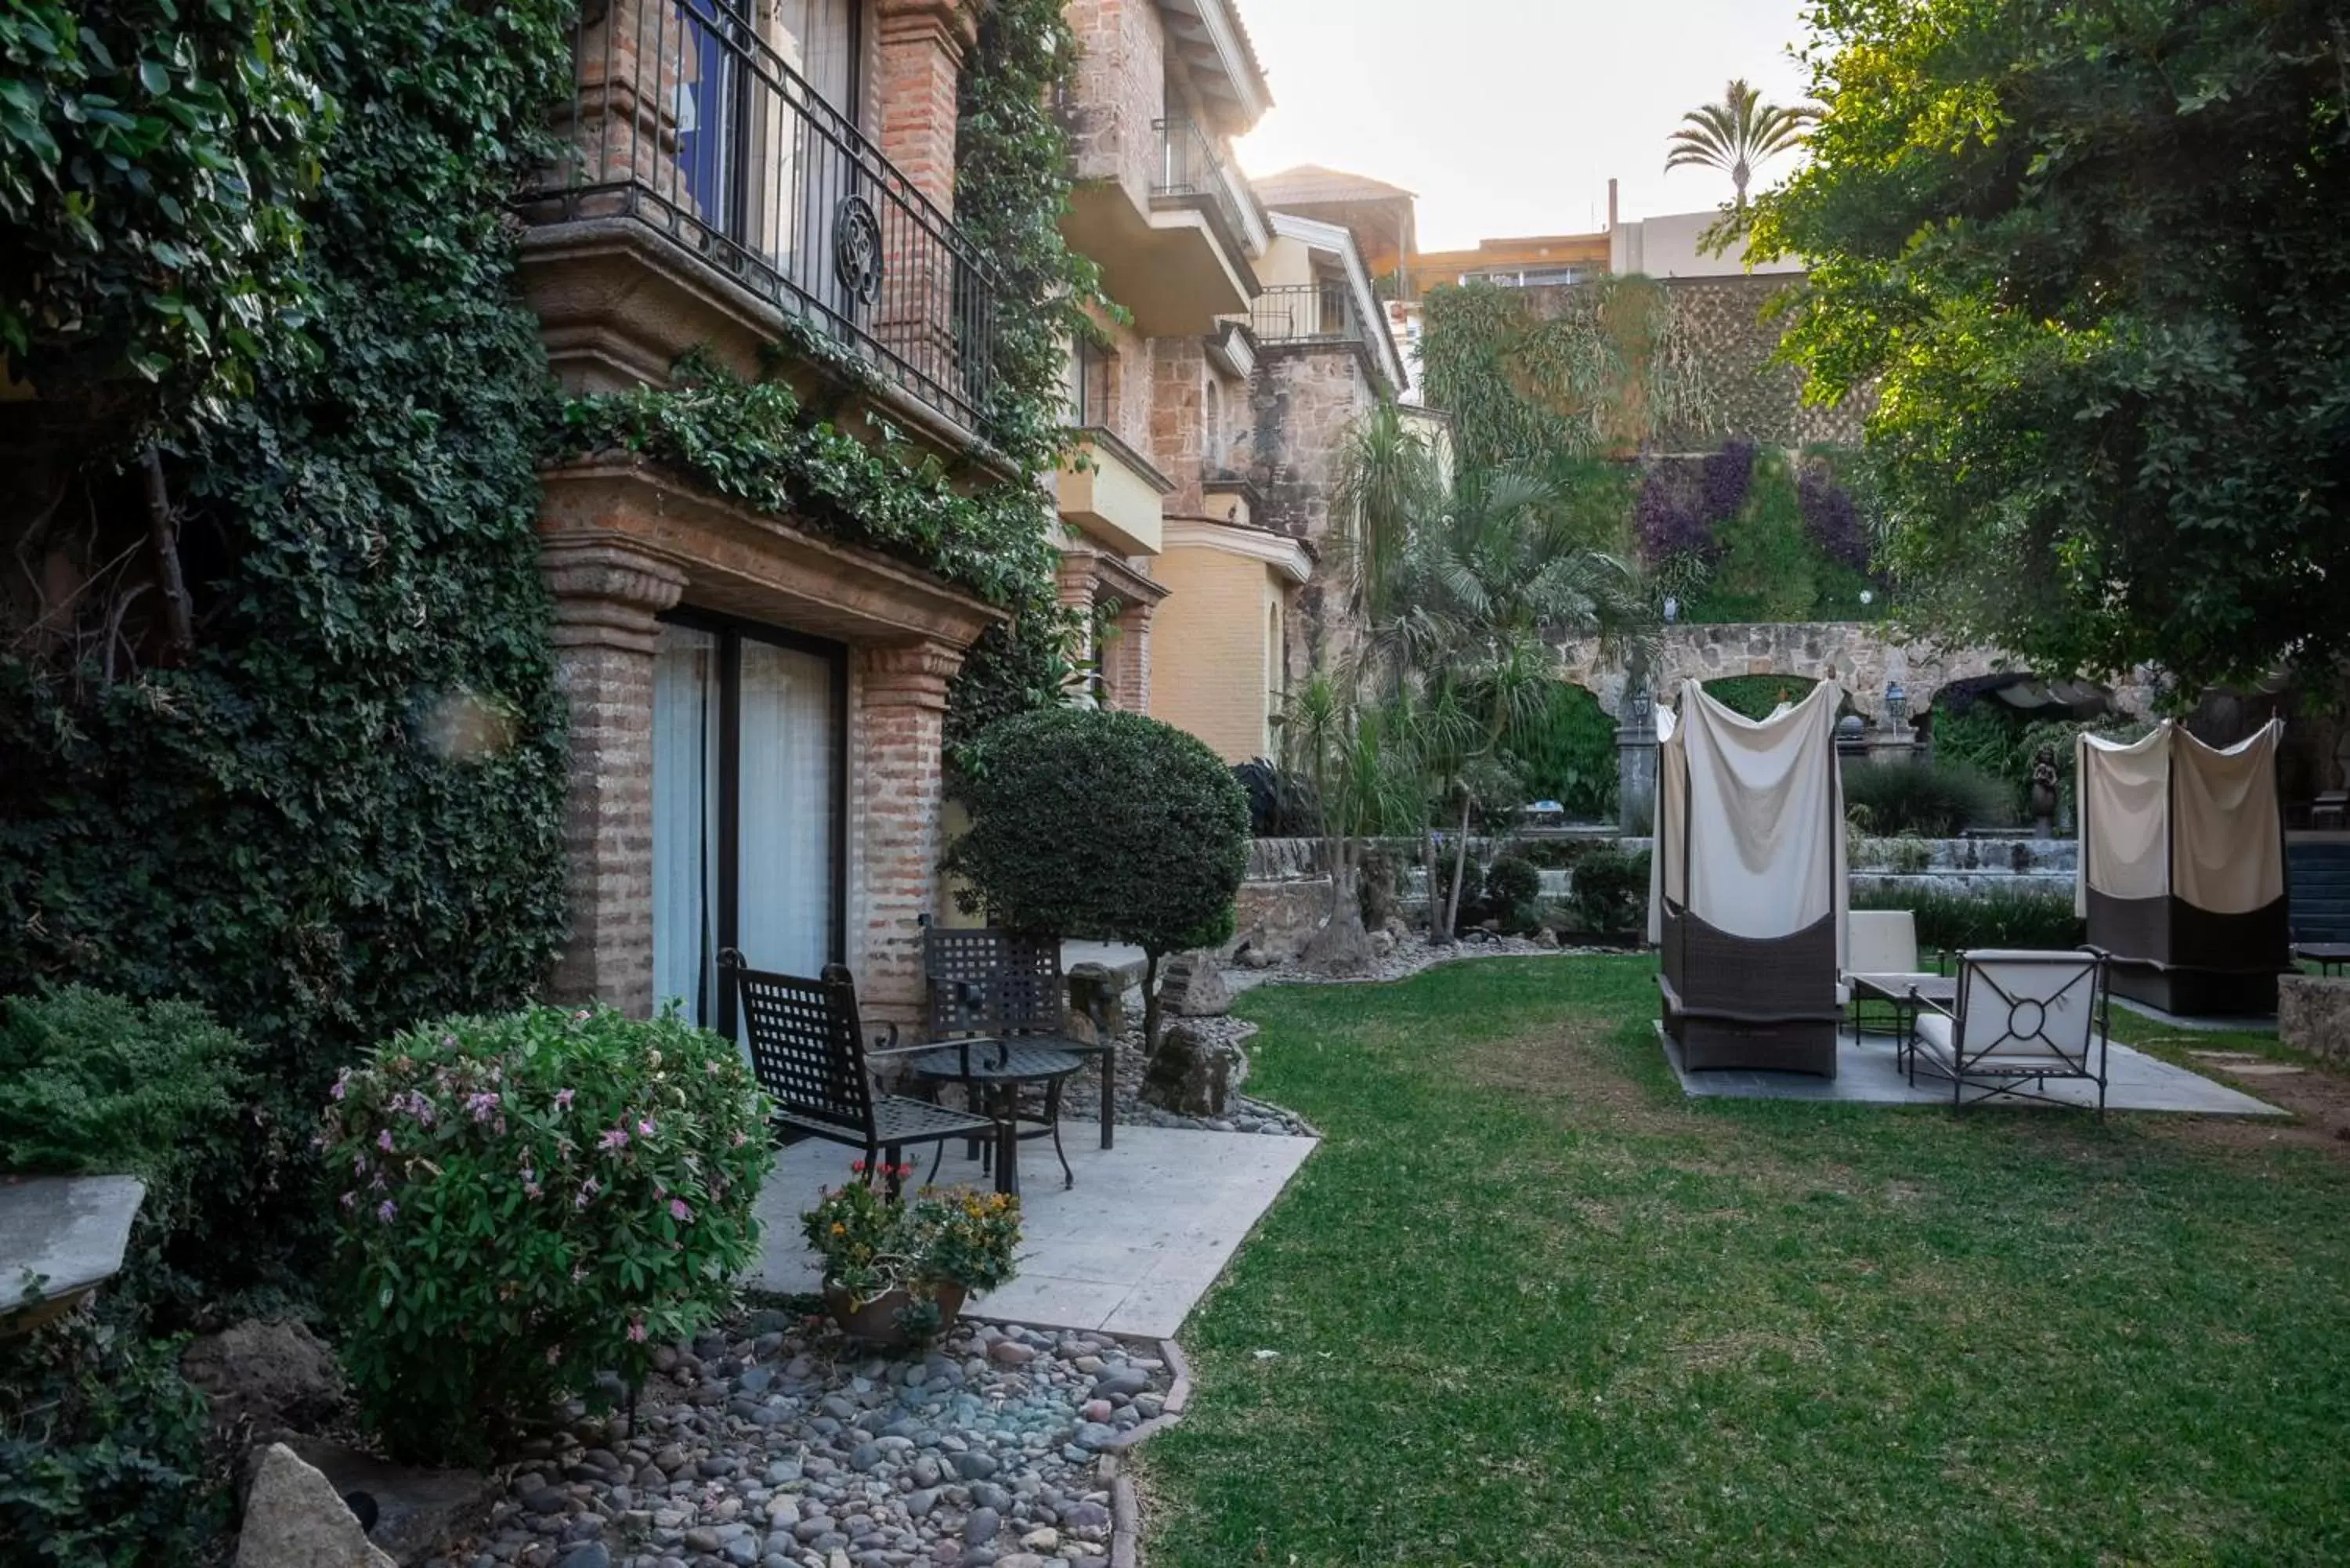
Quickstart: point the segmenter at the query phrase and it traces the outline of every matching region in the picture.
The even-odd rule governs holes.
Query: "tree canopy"
[[[1881,398],[1868,425],[1888,520],[1891,559],[1930,623],[2002,644],[2047,668],[2105,670],[2156,660],[2187,690],[2350,649],[2350,528],[2343,516],[2350,456],[2350,49],[2334,0],[2141,0],[2125,6],[2053,0],[1815,0],[1808,62],[1825,116],[1811,133],[1812,161],[1780,191],[1760,197],[1755,252],[1809,257],[1810,286],[1795,305],[1784,350],[1831,399],[1875,383]]]

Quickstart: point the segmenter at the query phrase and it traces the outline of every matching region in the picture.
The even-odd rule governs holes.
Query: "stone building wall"
[[[1331,499],[1348,429],[1378,400],[1360,351],[1348,346],[1267,346],[1262,349],[1252,397],[1248,454],[1251,473],[1263,500],[1258,524],[1301,539],[1326,556],[1332,523]],[[1299,595],[1299,611],[1287,627],[1286,661],[1291,680],[1326,665],[1350,644],[1352,628],[1336,623],[1337,611],[1324,568],[1319,568]]]
[[[1868,623],[1757,623],[1673,626],[1663,629],[1657,650],[1653,688],[1661,697],[1690,678],[1703,681],[1731,676],[1774,674],[1835,680],[1850,692],[1855,707],[1872,715],[1879,711],[1887,685],[1897,680],[1905,686],[1911,712],[1921,712],[1938,689],[1954,680],[1986,675],[2012,666],[1998,649],[1976,647],[1942,648],[1922,640],[1902,641],[1884,626]],[[1560,645],[1561,672],[1566,680],[1592,690],[1611,716],[1619,714],[1627,680],[1621,663],[1602,658],[1596,641],[1586,639]]]
[[[1114,179],[1121,182],[1139,208],[1148,209],[1157,156],[1157,137],[1152,125],[1165,113],[1166,55],[1163,26],[1154,0],[1069,0],[1063,12],[1076,35],[1080,53],[1069,123],[1077,180]]]

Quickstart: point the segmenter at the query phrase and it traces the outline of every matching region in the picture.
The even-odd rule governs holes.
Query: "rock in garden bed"
[[[1180,1115],[1143,1097],[1148,1074],[1142,1029],[1137,1024],[1121,1035],[1115,1118],[1122,1124],[1283,1136],[1315,1136],[1312,1127],[1290,1112],[1236,1092],[1229,1092],[1222,1116]],[[1227,1082],[1229,1091],[1235,1091],[1246,1076],[1245,1043],[1257,1033],[1257,1025],[1229,1017],[1169,1020],[1168,1028],[1181,1027],[1205,1044],[1232,1047],[1235,1056]],[[1090,1067],[1067,1082],[1064,1093],[1065,1137],[1082,1137],[1098,1117],[1098,1073]],[[1130,1016],[1140,1016],[1139,1000],[1129,1007]]]
[[[962,1323],[930,1352],[881,1357],[802,1317],[769,1309],[660,1358],[666,1369],[648,1382],[634,1418],[578,1417],[540,1460],[521,1466],[481,1539],[433,1561],[436,1568],[904,1568],[919,1564],[971,1568],[1108,1563],[1110,1501],[1097,1459],[1116,1438],[1160,1412],[1171,1376],[1154,1353],[1108,1335]]]

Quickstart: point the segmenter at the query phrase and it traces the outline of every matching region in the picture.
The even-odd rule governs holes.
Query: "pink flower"
[[[348,1190],[341,1194],[340,1200],[341,1207],[348,1210],[355,1208],[357,1199],[357,1190]]]
[[[474,1121],[478,1123],[488,1121],[496,1115],[499,1107],[499,1098],[494,1093],[482,1092],[469,1096],[466,1103]]]
[[[349,1070],[346,1068],[338,1075],[330,1090],[330,1096],[338,1102],[345,1097]]]
[[[592,1199],[598,1189],[598,1184],[592,1178],[584,1181],[578,1190],[574,1203],[577,1208],[585,1209]]]
[[[396,1219],[398,1212],[398,1205],[393,1201],[388,1199],[379,1205],[377,1211],[380,1220],[385,1223],[390,1223]]]
[[[626,1147],[629,1140],[629,1136],[624,1128],[616,1127],[606,1130],[601,1136],[598,1147],[607,1151],[616,1150]]]
[[[525,1180],[523,1185],[523,1189],[527,1198],[535,1200],[544,1196],[542,1186],[534,1181]]]
[[[376,1141],[379,1147],[387,1152],[392,1151],[394,1145],[392,1136],[388,1128],[380,1131]]]
[[[654,1137],[657,1129],[654,1122],[651,1118],[648,1117],[639,1121],[637,1130],[640,1137]]]
[[[690,1222],[692,1217],[691,1210],[682,1199],[671,1199],[669,1208],[672,1218],[681,1222]]]
[[[568,1111],[576,1096],[576,1090],[567,1087],[559,1091],[555,1097],[556,1108],[559,1111]]]
[[[643,1343],[648,1335],[647,1328],[642,1317],[633,1319],[628,1331],[628,1338],[634,1343]]]
[[[560,1352],[558,1347],[549,1346],[546,1352],[546,1360],[547,1365],[551,1366],[558,1365],[560,1361]]]

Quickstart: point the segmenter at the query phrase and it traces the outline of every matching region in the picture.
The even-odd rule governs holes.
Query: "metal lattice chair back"
[[[993,929],[942,928],[933,925],[925,933],[925,969],[928,984],[928,1032],[934,1041],[972,1034],[994,1034],[1003,1031],[1007,938]]]
[[[853,981],[842,966],[828,965],[819,979],[810,979],[747,969],[739,951],[731,948],[720,955],[720,967],[735,984],[754,1075],[764,1092],[791,1116],[860,1132],[874,1126],[873,1099]]]
[[[2033,1064],[2054,1063],[2073,1072],[2086,1073],[2095,1035],[2101,961],[2095,954],[1991,950],[1963,954],[1955,1034],[1957,1054],[1964,1069],[2028,1070]]]
[[[1005,1034],[1063,1035],[1067,1030],[1067,991],[1062,970],[1060,941],[1049,936],[1007,934],[1003,939],[999,1026]]]

